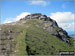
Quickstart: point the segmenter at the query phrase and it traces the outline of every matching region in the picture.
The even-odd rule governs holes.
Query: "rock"
[[[40,18],[38,19],[42,20],[46,20],[46,17],[44,16],[40,16]]]
[[[7,31],[10,33],[12,33],[12,31],[10,30]]]
[[[58,27],[58,23],[57,25],[56,21],[53,21],[53,27]]]
[[[49,26],[49,27],[44,28],[51,33],[49,34],[56,35],[54,36],[58,35],[58,33],[53,27]]]
[[[49,17],[47,17],[48,21],[52,22],[53,20]]]
[[[0,32],[2,30],[0,27]]]
[[[38,18],[42,15],[39,13],[34,13],[36,14],[31,14],[26,16],[24,19],[40,19]]]
[[[31,16],[41,16],[43,14],[39,13],[35,13],[31,14]]]

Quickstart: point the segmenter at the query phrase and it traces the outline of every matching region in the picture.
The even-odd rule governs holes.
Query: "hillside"
[[[21,55],[19,56],[24,55],[22,56],[29,55],[58,55],[59,53],[59,51],[73,51],[75,50],[74,47],[73,40],[72,38],[68,36],[67,32],[58,26],[57,22],[52,19],[51,18],[46,16],[47,15],[43,15],[39,13],[35,13],[35,14],[28,15],[24,18],[23,18],[20,20],[16,22],[5,24],[0,25],[0,37],[1,35],[0,40],[0,53],[1,55],[10,56],[14,56]]]

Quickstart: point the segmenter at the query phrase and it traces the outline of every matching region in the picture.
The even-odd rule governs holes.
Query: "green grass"
[[[17,41],[15,51],[16,51],[15,54],[18,55],[23,55],[21,56],[27,55],[26,48],[25,38],[26,30],[25,30],[17,37]]]

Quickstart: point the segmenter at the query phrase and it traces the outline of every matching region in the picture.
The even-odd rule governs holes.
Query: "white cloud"
[[[14,18],[5,18],[7,19],[3,22],[5,23],[9,23],[14,22],[20,20],[20,19],[25,17],[27,15],[31,13],[28,12],[24,12]]]
[[[35,5],[33,4],[38,5],[45,5],[43,6],[47,5],[47,2],[44,0],[31,0],[33,1],[29,4],[31,5]]]
[[[63,29],[68,30],[74,30],[75,29],[74,26],[75,25],[73,21],[72,23],[60,23],[59,26],[61,26]]]
[[[11,23],[13,21],[5,20],[4,23]]]
[[[6,18],[4,22],[5,23],[10,23],[14,21],[15,19],[10,17],[8,18]]]
[[[24,12],[20,14],[20,15],[16,17],[16,21],[21,19],[22,18],[23,18],[27,15],[31,13],[28,12]]]
[[[51,13],[50,17],[55,20],[56,20],[59,26],[66,30],[74,30],[74,14],[70,12],[57,12],[55,13]]]
[[[62,23],[72,21],[74,20],[74,14],[73,14],[70,12],[58,12],[54,13],[51,13],[51,16],[49,16],[58,22],[61,22],[59,23],[63,22]]]

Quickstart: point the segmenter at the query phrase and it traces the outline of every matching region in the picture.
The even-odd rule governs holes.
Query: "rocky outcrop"
[[[51,19],[45,15],[43,15],[39,13],[36,13],[34,14],[27,15],[24,19],[23,17],[23,20],[33,19],[37,19],[41,20],[48,21]],[[21,18],[21,20],[22,20],[22,19]]]

